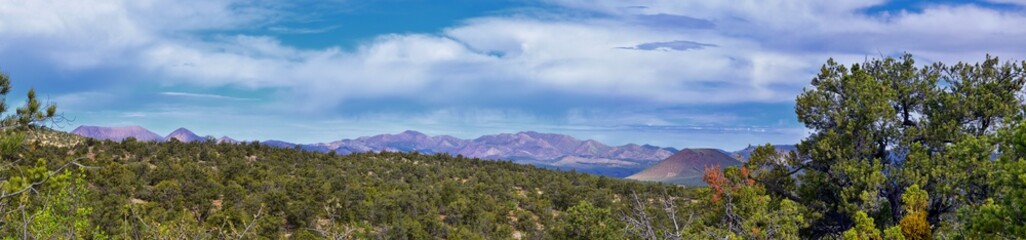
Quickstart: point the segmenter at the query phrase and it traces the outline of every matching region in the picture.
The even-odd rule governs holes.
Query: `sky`
[[[254,0],[0,0],[0,70],[10,75],[15,89],[6,100],[16,105],[31,86],[73,121],[57,128],[69,131],[80,125],[118,126],[139,125],[163,135],[183,126],[201,135],[226,136],[247,140],[277,139],[303,144],[410,130],[468,138],[489,134],[529,131],[561,133],[614,145],[633,143],[679,148],[712,147],[735,150],[751,144],[796,143],[809,134],[795,116],[793,101],[829,57],[847,64],[910,52],[921,66],[932,62],[981,62],[988,53],[1009,60],[1026,60],[1026,0],[958,1],[856,1],[740,0],[736,1],[636,0],[325,0]]]

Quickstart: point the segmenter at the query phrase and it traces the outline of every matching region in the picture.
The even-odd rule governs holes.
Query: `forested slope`
[[[601,218],[579,223],[582,228],[598,228],[602,219],[613,221],[606,231],[622,237],[626,225],[621,223],[634,192],[646,197],[665,196],[684,196],[684,189],[676,186],[635,182],[577,173],[553,171],[509,162],[412,153],[371,153],[340,156],[272,147],[256,143],[236,144],[125,141],[121,142],[82,140],[70,147],[56,147],[36,136],[3,154],[21,168],[6,168],[5,176],[18,176],[14,169],[31,169],[45,173],[49,169],[70,169],[49,173],[64,177],[46,182],[35,195],[3,199],[6,210],[26,200],[25,209],[30,215],[44,211],[55,203],[62,203],[54,211],[63,213],[90,227],[78,230],[83,234],[101,233],[106,236],[134,238],[219,238],[248,237],[274,238],[285,237],[300,238],[339,235],[362,238],[416,239],[437,238],[501,239],[518,237],[523,239],[556,238],[575,234],[566,232],[573,214],[566,213],[570,208],[583,203],[600,214]],[[7,214],[1,229],[8,236],[17,236],[24,231],[20,214]],[[50,235],[29,226],[28,232],[37,237],[61,236],[60,232]],[[17,145],[18,133],[4,137],[8,144]],[[27,221],[32,224],[62,225],[58,219],[49,222]],[[48,139],[62,139],[61,135],[33,134]],[[79,210],[78,216],[69,209],[72,204]],[[653,223],[670,224],[654,218]]]

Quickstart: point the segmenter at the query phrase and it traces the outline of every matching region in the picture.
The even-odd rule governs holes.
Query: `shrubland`
[[[990,55],[978,63],[916,65],[911,54],[895,58],[874,59],[846,66],[829,59],[795,101],[796,118],[811,131],[793,153],[778,153],[770,144],[757,148],[743,167],[707,168],[704,180],[710,187],[695,188],[615,179],[572,172],[553,171],[504,161],[481,160],[443,154],[395,153],[391,152],[338,155],[270,147],[255,142],[236,144],[88,140],[45,128],[59,118],[54,105],[32,100],[0,120],[0,236],[15,239],[278,239],[510,239],[1010,239],[1026,237],[1026,109],[1023,97],[1026,63],[1002,62]],[[10,82],[5,73],[0,80],[0,94],[8,94]]]

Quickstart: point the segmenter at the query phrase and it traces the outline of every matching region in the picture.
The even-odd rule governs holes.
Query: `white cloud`
[[[116,99],[113,94],[101,92],[90,91],[88,92],[79,92],[55,96],[51,102],[56,103],[61,111],[65,109],[72,108],[72,109],[79,108],[79,109],[105,105]]]
[[[333,25],[329,26],[314,28],[297,28],[277,26],[273,27],[269,27],[268,30],[278,33],[291,34],[314,34],[328,32],[339,28],[342,25]]]
[[[114,65],[137,69],[164,83],[214,87],[274,88],[311,109],[320,109],[352,99],[420,95],[420,101],[454,102],[489,91],[549,92],[601,97],[622,97],[659,104],[760,102],[789,101],[825,59],[832,56],[846,62],[907,50],[928,61],[977,61],[987,52],[1003,56],[1023,56],[1026,52],[1020,45],[1026,37],[1026,20],[1024,13],[990,9],[972,5],[927,7],[920,12],[901,12],[870,16],[860,11],[883,1],[638,1],[596,1],[558,0],[553,3],[580,10],[603,12],[604,18],[549,16],[542,19],[528,15],[497,16],[471,19],[436,34],[387,34],[349,51],[340,48],[306,49],[289,46],[269,36],[236,35],[200,36],[201,32],[253,28],[273,22],[277,11],[273,3],[250,4],[233,1],[50,1],[32,0],[0,3],[0,52],[29,47],[64,68],[85,69]],[[685,51],[634,51],[623,49],[647,43],[695,42],[717,46]]]
[[[216,94],[195,93],[185,92],[161,92],[160,95],[176,97],[181,97],[202,99],[223,100],[247,101],[256,100],[251,98],[244,98],[228,96]]]
[[[988,0],[988,2],[997,3],[1013,4],[1026,6],[1026,0]]]
[[[709,84],[715,84],[731,89],[745,91],[751,87],[741,72],[736,70],[738,62],[729,56],[732,52],[758,45],[753,41],[734,39],[703,33],[685,34],[651,30],[627,24],[603,20],[582,20],[550,21],[499,17],[475,20],[446,31],[447,35],[462,42],[480,53],[499,53],[500,68],[494,72],[508,73],[529,85],[577,93],[613,96],[623,96],[661,102],[720,102],[766,100],[765,96],[725,96],[717,91],[708,91]],[[680,52],[649,52],[624,50],[623,47],[653,42],[680,41],[713,42],[722,47]]]
[[[17,50],[33,53],[57,63],[58,67],[77,69],[85,69],[123,64],[132,65],[138,52],[150,48],[152,44],[184,38],[192,38],[193,31],[232,29],[254,24],[267,19],[268,15],[263,6],[228,0],[188,0],[180,1],[158,0],[93,0],[71,1],[41,0],[5,0],[0,5],[0,52]]]

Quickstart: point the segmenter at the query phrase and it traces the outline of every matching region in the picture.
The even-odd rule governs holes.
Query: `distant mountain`
[[[203,141],[205,138],[199,136],[189,130],[185,128],[179,128],[163,138],[163,141],[167,141],[171,139],[175,139],[181,142]]]
[[[468,141],[445,135],[432,137],[416,131],[405,131],[398,134],[385,134],[367,137],[362,137],[355,139],[346,139],[324,144],[315,144],[304,148],[318,147],[322,147],[330,151],[335,151],[340,154],[346,154],[359,152],[380,151],[407,152],[411,152],[415,151],[428,154],[441,153],[454,153],[459,148],[466,145]]]
[[[222,138],[217,139],[217,143],[237,144],[241,142],[237,140],[227,136],[220,137]]]
[[[741,162],[717,149],[684,149],[660,162],[644,170],[625,178],[646,181],[654,181],[678,184],[697,186],[705,185],[702,179],[706,167],[719,166],[723,168],[731,166],[739,166]]]
[[[740,161],[747,162],[750,157],[752,152],[759,146],[755,145],[756,146],[750,145],[744,149],[729,153],[734,157],[739,159]],[[785,154],[793,151],[797,151],[796,145],[772,145],[777,151],[779,153]]]
[[[81,136],[97,139],[106,140],[121,141],[127,138],[132,137],[139,141],[159,141],[162,139],[159,135],[139,126],[108,127],[90,126],[83,125],[73,130],[71,133]]]
[[[609,146],[594,140],[580,140],[570,136],[550,133],[526,132],[486,135],[473,139],[462,139],[447,135],[431,136],[415,131],[410,130],[395,134],[385,134],[341,140],[327,143],[299,144],[276,140],[268,140],[260,142],[269,146],[287,148],[299,148],[307,151],[330,152],[341,154],[388,151],[399,152],[418,152],[427,154],[444,153],[482,159],[507,160],[549,168],[572,169],[582,172],[618,177],[623,177],[641,170],[676,153],[676,149],[645,145],[629,144],[621,146]],[[207,139],[181,127],[163,138],[140,127],[134,127],[150,134],[152,136],[136,139],[149,139],[149,141],[163,141],[174,139],[183,142],[202,141]],[[88,137],[105,136],[100,134],[90,134],[89,127],[83,126],[80,135]],[[238,143],[238,141],[226,136],[216,142]],[[114,129],[112,128],[90,127],[99,129]]]
[[[414,131],[405,131],[398,134],[388,134],[342,140],[324,144],[316,144],[336,151],[343,154],[355,152],[378,151],[416,151],[426,153],[447,153],[488,159],[529,160],[541,160],[555,162],[566,156],[573,156],[597,159],[601,158],[636,161],[658,161],[673,154],[677,150],[670,148],[663,148],[647,145],[630,144],[617,147],[608,146],[593,140],[580,140],[566,135],[531,132],[508,133],[482,136],[478,138],[470,140],[461,139],[446,135],[436,136],[430,136]]]
[[[286,148],[292,148],[296,146],[297,144],[287,142],[278,140],[265,140],[267,141],[262,141],[261,143],[268,146]]]
[[[444,153],[484,159],[507,160],[550,168],[573,169],[583,172],[592,173],[616,177],[623,177],[643,169],[675,153],[676,149],[645,145],[629,144],[621,146],[609,146],[594,140],[580,140],[567,135],[531,132],[508,133],[482,136],[475,139],[462,139],[447,135],[431,136],[415,131],[410,130],[395,134],[386,134],[348,139],[325,143],[299,145],[303,150],[326,152],[333,151],[339,154],[386,151],[405,152],[419,152],[427,154]],[[293,148],[295,144],[278,141],[264,143],[273,146]]]
[[[121,141],[130,137],[134,138],[139,141],[166,141],[172,138],[182,142],[202,141],[207,139],[199,136],[185,128],[181,128],[177,129],[168,135],[163,137],[151,131],[139,126],[109,127],[90,126],[82,125],[70,132],[73,134],[90,138],[105,140]],[[221,142],[225,141],[234,142],[239,142],[227,136],[217,141]]]

